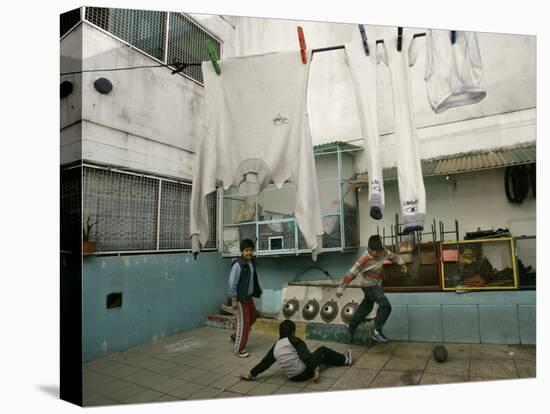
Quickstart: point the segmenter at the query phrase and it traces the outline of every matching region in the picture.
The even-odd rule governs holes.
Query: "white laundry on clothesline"
[[[191,202],[191,232],[193,253],[199,253],[199,242],[203,245],[208,241],[209,229],[206,196],[215,190],[218,183],[225,189],[235,185],[241,195],[250,196],[260,193],[271,181],[279,188],[287,181],[292,181],[297,185],[295,216],[308,248],[312,249],[314,261],[321,246],[323,231],[317,182],[308,116],[306,110],[306,93],[309,64],[305,65],[301,63],[300,50],[232,58],[220,61],[221,76],[216,75],[210,62],[202,62],[205,91],[205,106],[202,138],[199,143],[195,163]]]

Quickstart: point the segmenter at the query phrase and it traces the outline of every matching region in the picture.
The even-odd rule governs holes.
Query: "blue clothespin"
[[[402,43],[403,29],[402,27],[398,27],[397,45],[397,51],[399,51],[400,52],[402,48]]]
[[[453,44],[454,45],[456,41],[456,31],[451,31],[451,35],[450,33],[451,39],[451,44]]]
[[[369,51],[366,33],[363,25],[359,24],[361,25],[358,25],[362,40],[365,52],[368,57],[369,55]]]

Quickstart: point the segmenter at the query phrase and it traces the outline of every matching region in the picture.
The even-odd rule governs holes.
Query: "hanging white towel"
[[[384,191],[378,127],[377,92],[377,55],[373,49],[367,57],[362,43],[354,42],[345,44],[346,57],[352,80],[364,144],[367,151],[367,164],[369,185],[368,204],[371,217],[378,219],[382,219],[385,203],[385,196]]]
[[[292,181],[297,185],[295,216],[308,248],[312,249],[314,261],[321,246],[323,230],[313,151],[306,105],[306,91],[310,57],[306,65],[301,63],[300,51],[294,51],[233,58],[220,61],[221,77],[216,74],[210,62],[202,62],[205,91],[205,105],[203,135],[198,147],[195,164],[191,203],[191,223],[192,249],[195,254],[199,251],[199,241],[203,245],[207,242],[209,234],[206,196],[215,190],[216,183],[220,183],[224,189],[234,186],[239,188],[239,194],[248,196],[259,194],[271,181],[279,188],[287,181]]]
[[[426,36],[426,56],[427,56],[425,77],[429,101],[432,108],[437,114],[449,108],[476,103],[486,97],[486,89],[482,81],[482,63],[476,33],[457,31],[455,44],[451,44],[451,32],[446,30],[428,30]]]
[[[423,229],[426,211],[426,198],[421,166],[418,150],[415,119],[412,101],[410,73],[409,67],[414,65],[416,58],[415,40],[409,34],[404,34],[402,38],[402,51],[397,51],[397,35],[384,37],[384,42],[377,49],[381,59],[387,64],[390,69],[394,115],[399,195],[403,219],[404,233]]]

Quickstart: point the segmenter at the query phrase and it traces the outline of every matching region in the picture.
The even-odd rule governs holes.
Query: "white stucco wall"
[[[418,38],[420,52],[416,64],[411,69],[412,94],[421,153],[434,153],[429,149],[424,149],[424,141],[442,137],[453,141],[451,135],[457,132],[464,136],[464,130],[478,131],[479,124],[494,129],[509,123],[508,116],[492,120],[480,120],[488,117],[527,110],[535,107],[536,93],[535,36],[478,33],[479,46],[484,66],[483,76],[487,90],[487,97],[478,104],[455,108],[436,115],[429,106],[424,78],[425,62],[425,37]],[[361,135],[349,73],[344,61],[344,52],[339,50],[315,54],[312,60],[309,85],[309,107],[313,140],[317,144],[337,139],[348,141],[360,139]],[[271,19],[255,19],[240,16],[237,20],[236,54],[243,55],[298,49],[297,25],[303,26],[308,49],[342,45],[346,42],[361,40],[357,24],[342,24]],[[393,145],[393,111],[389,70],[383,64],[378,67],[378,80],[377,84],[379,129],[382,136]],[[367,36],[372,41],[389,36],[396,37],[396,27],[366,26]],[[488,147],[498,143],[498,133],[482,137],[482,143]],[[535,115],[533,110],[522,120],[535,127]],[[405,33],[420,33],[426,30],[404,28]],[[438,155],[445,155],[445,146],[439,146]],[[534,132],[525,140],[534,140]],[[524,138],[520,135],[516,142],[521,142]],[[474,142],[479,143],[479,135]]]
[[[444,176],[428,177],[424,178],[427,201],[427,212],[424,232],[431,231],[431,223],[435,218],[437,234],[439,235],[439,221],[444,222],[446,231],[454,230],[454,220],[458,219],[460,238],[464,237],[466,232],[475,231],[479,228],[483,230],[489,229],[508,228],[514,236],[529,235],[536,235],[536,201],[530,192],[521,205],[509,203],[506,197],[504,187],[504,168],[451,175],[450,180],[446,180]],[[386,226],[386,235],[390,235],[390,225],[395,223],[395,214],[399,212],[397,181],[385,181],[386,205],[383,220],[377,221],[370,218],[368,208],[360,208],[360,238],[362,246],[366,244],[370,235],[376,234],[378,225],[382,234],[382,228]],[[366,206],[368,202],[368,192],[363,188],[359,193],[359,206]],[[448,238],[454,240],[452,233]],[[430,236],[424,236],[428,241]]]

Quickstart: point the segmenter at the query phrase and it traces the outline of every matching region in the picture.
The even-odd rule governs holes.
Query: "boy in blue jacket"
[[[230,272],[228,293],[232,301],[232,309],[236,312],[237,318],[236,327],[230,338],[234,343],[234,353],[240,357],[248,357],[249,354],[245,347],[247,343],[250,329],[256,319],[257,311],[254,302],[253,297],[260,297],[262,293],[259,283],[256,269],[257,265],[254,255],[254,242],[249,239],[243,239],[240,244],[241,257],[234,261]]]

